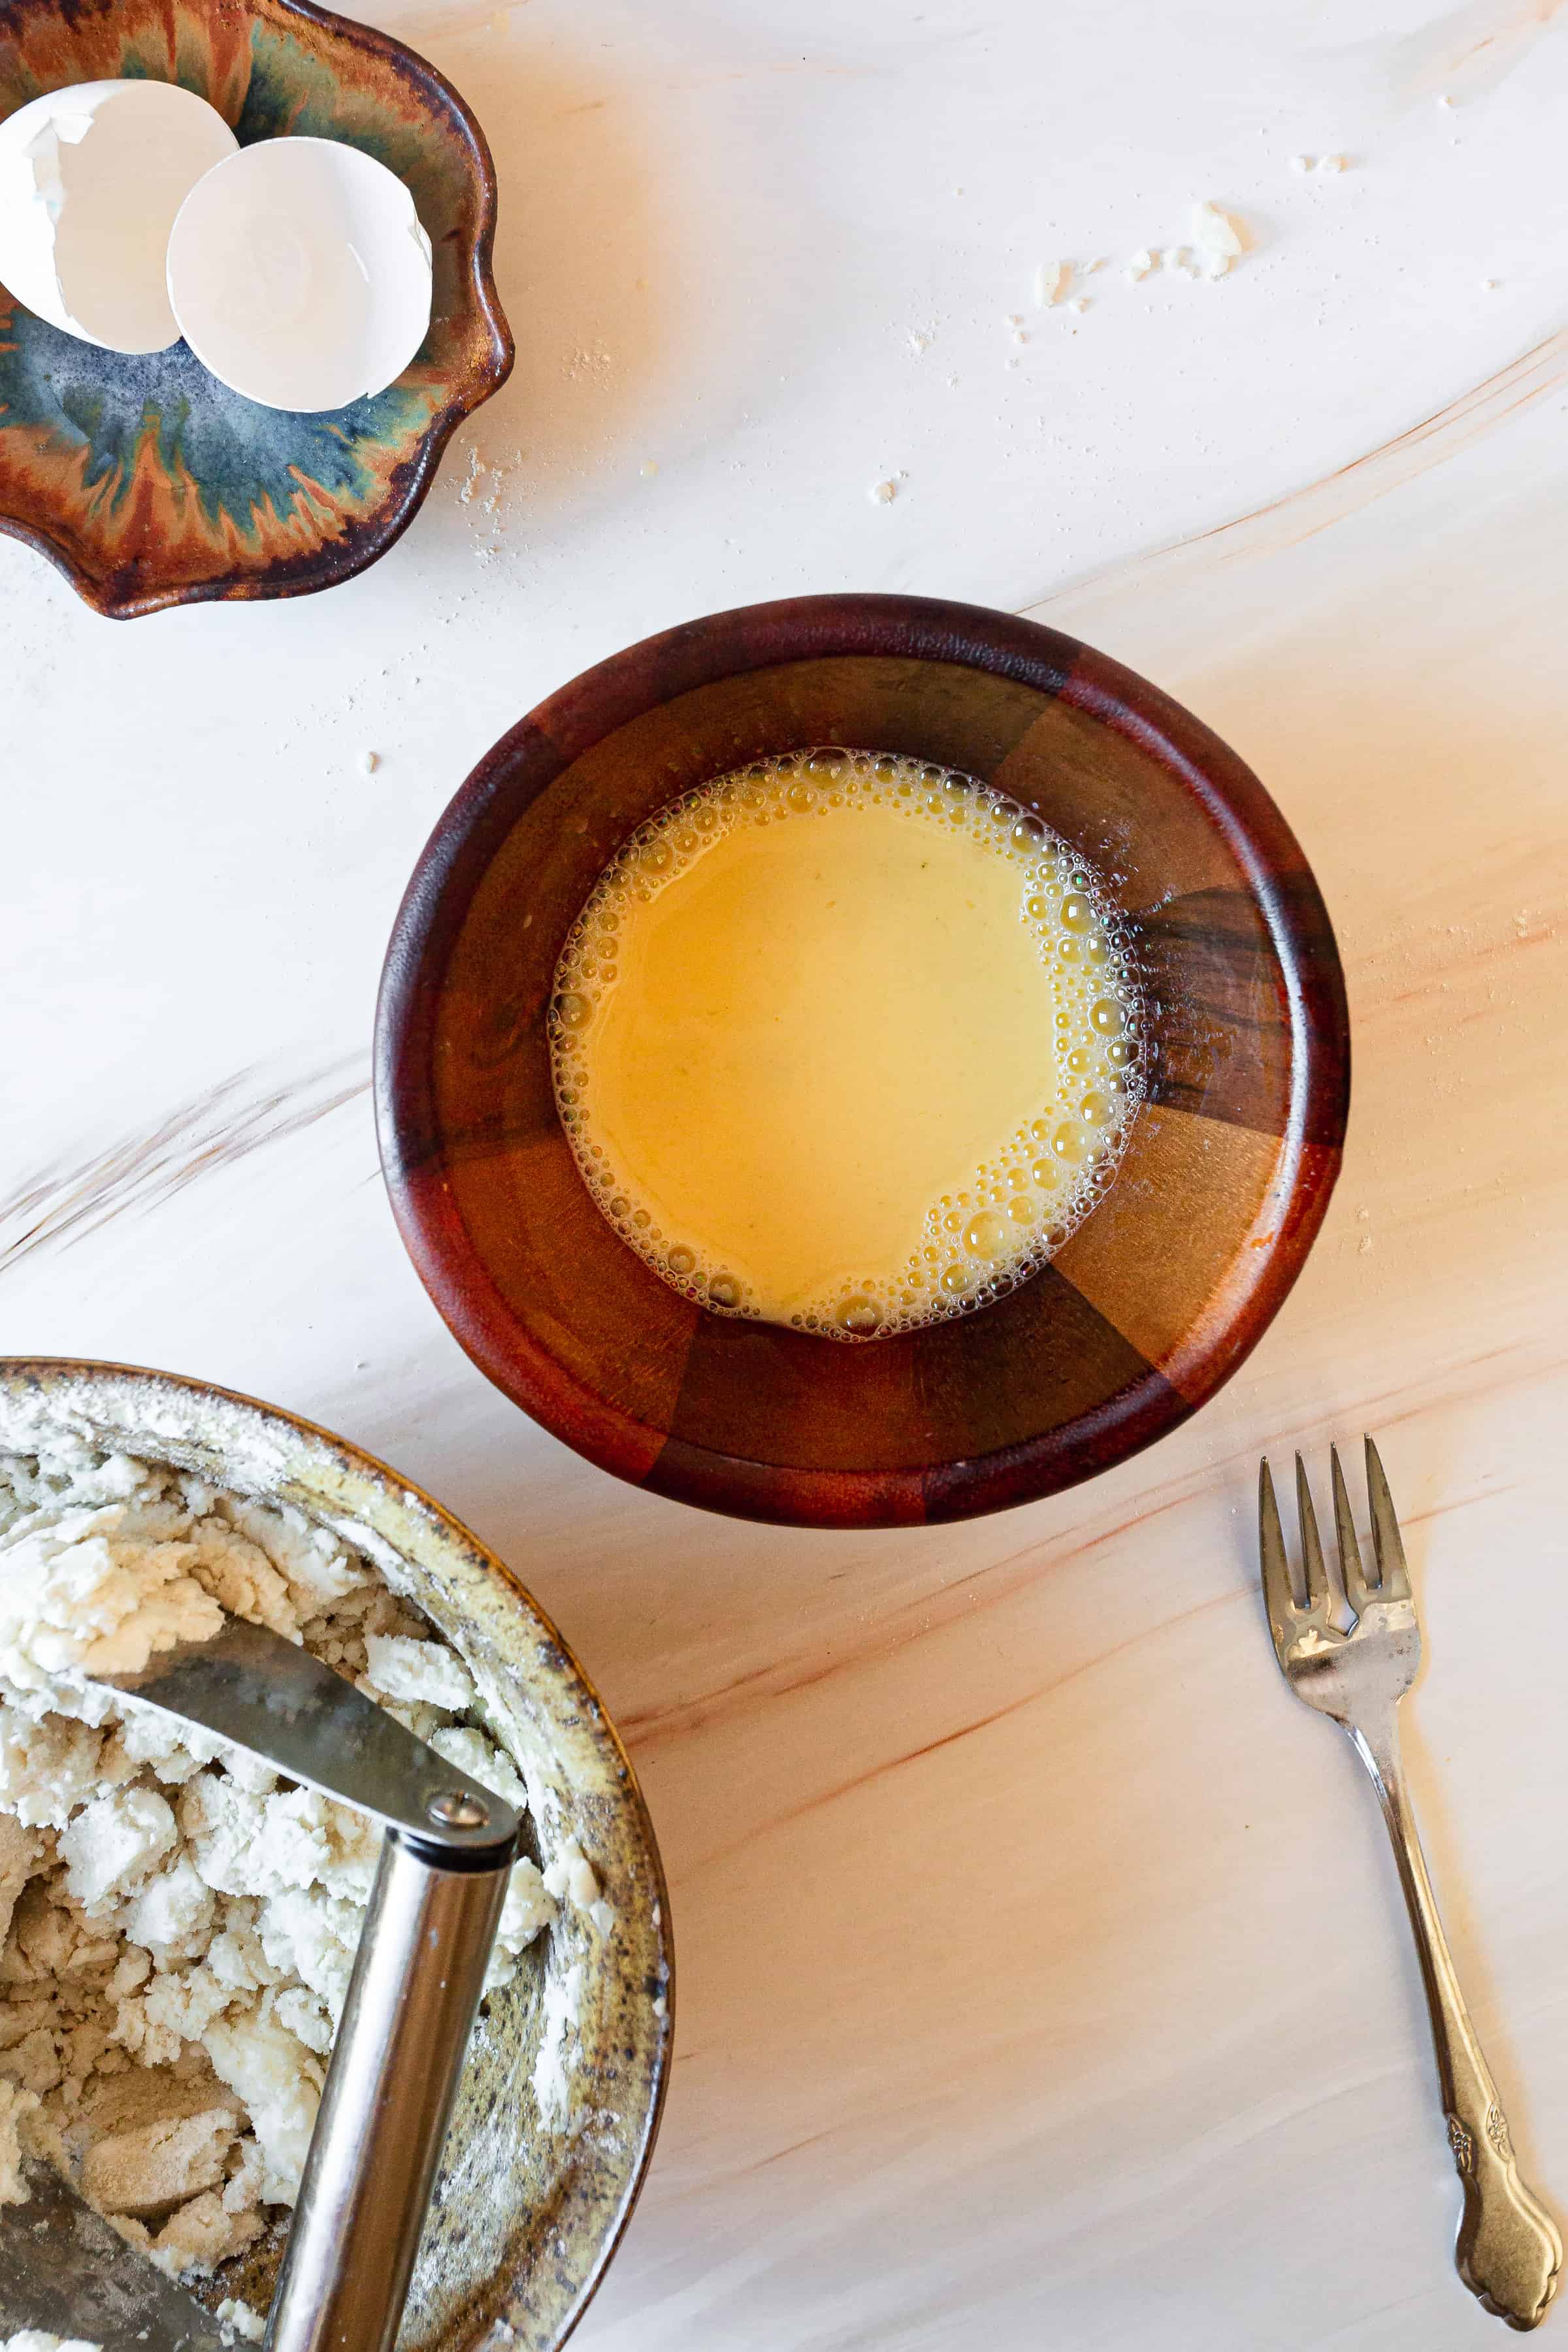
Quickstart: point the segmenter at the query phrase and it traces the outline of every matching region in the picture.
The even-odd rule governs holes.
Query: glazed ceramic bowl
[[[518,1977],[489,2001],[474,2033],[398,2345],[405,2352],[555,2352],[582,2315],[626,2226],[650,2157],[668,2068],[673,1994],[668,1905],[653,1832],[629,1762],[586,1676],[554,1627],[505,1566],[447,1513],[386,1465],[297,1416],[195,1381],[132,1368],[71,1361],[0,1360],[0,1451],[27,1452],[45,1430],[194,1470],[216,1485],[295,1507],[382,1564],[469,1662],[539,1793],[531,1832],[547,1846],[574,1834],[595,1866],[616,1918],[607,1937],[573,1907],[527,1951]],[[199,2290],[211,2304],[231,2294],[266,2309],[281,2249],[281,2230],[230,2263]],[[535,2090],[535,2071],[548,2039],[543,2077],[559,2086],[553,2099]]]
[[[297,0],[0,0],[0,120],[45,91],[89,79],[142,77],[181,82],[214,103],[244,144],[289,133],[342,140],[381,161],[407,184],[433,247],[435,277],[431,330],[413,363],[387,391],[333,414],[294,415],[253,404],[209,376],[184,344],[142,358],[102,351],[46,324],[0,289],[0,529],[46,554],[100,613],[127,618],[181,603],[310,593],[353,575],[384,553],[414,518],[455,426],[507,379],[514,351],[491,277],[496,180],[483,134],[460,97],[433,68],[381,32]]]
[[[409,885],[388,953],[378,1014],[375,1085],[383,1164],[403,1236],[437,1305],[474,1360],[520,1404],[592,1460],[655,1491],[734,1513],[804,1524],[879,1525],[962,1517],[1037,1497],[1105,1469],[1184,1421],[1234,1371],[1282,1303],[1320,1224],[1338,1171],[1348,1104],[1349,1046],[1343,981],[1326,911],[1300,848],[1258,781],[1213,733],[1156,689],[1089,647],[1009,615],[913,598],[844,595],[750,607],[668,632],[593,668],[520,722],[482,761],[442,817]],[[974,1314],[858,1347],[707,1311],[666,1285],[616,1235],[584,1186],[555,1113],[546,1021],[553,971],[568,928],[610,856],[651,812],[683,791],[753,758],[816,743],[905,752],[964,770],[1014,794],[1098,866],[1132,928],[1149,1044],[1148,1091],[1114,1187],[1045,1271]]]

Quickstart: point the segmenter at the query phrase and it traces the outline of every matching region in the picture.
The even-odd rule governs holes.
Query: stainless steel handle
[[[389,2352],[395,2339],[445,2136],[507,1885],[511,1843],[499,1867],[456,1867],[397,1830],[385,1838],[268,2326],[265,2352]]]
[[[1521,2331],[1539,2326],[1552,2295],[1563,2259],[1562,2242],[1551,2216],[1520,2178],[1500,2100],[1469,2018],[1441,1925],[1409,1799],[1393,1711],[1373,1732],[1352,1725],[1352,1738],[1376,1786],[1393,1845],[1417,1948],[1428,2006],[1448,2139],[1462,2185],[1464,2206],[1454,2252],[1458,2275],[1485,2309]]]

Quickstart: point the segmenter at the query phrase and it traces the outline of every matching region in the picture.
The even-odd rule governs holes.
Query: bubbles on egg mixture
[[[617,980],[620,929],[733,827],[804,822],[827,808],[890,808],[917,824],[963,830],[975,844],[1017,867],[1020,914],[1050,975],[1055,1026],[1044,1038],[1038,1110],[957,1190],[931,1202],[920,1246],[904,1264],[866,1268],[788,1318],[798,1328],[848,1342],[885,1337],[972,1311],[1012,1291],[1047,1263],[1110,1188],[1143,1091],[1142,1046],[1125,927],[1091,867],[1030,810],[966,774],[903,755],[823,747],[756,761],[668,803],[621,847],[572,927],[557,970],[549,1021],[557,1108],[582,1173],[605,1219],[669,1286],[709,1309],[760,1318],[763,1311],[732,1270],[707,1259],[699,1235],[666,1234],[593,1129],[589,1039],[595,1010]]]

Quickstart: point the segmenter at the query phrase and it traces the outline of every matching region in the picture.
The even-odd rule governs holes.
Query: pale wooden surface
[[[1347,1748],[1278,1681],[1255,1593],[1249,1513],[1257,1454],[1377,1429],[1408,1533],[1430,1664],[1406,1712],[1412,1776],[1458,1957],[1531,2179],[1568,2206],[1568,1748],[1562,1707],[1568,1086],[1564,1079],[1568,331],[1561,323],[1568,43],[1550,5],[1070,5],[959,0],[921,16],[837,2],[532,0],[508,12],[400,0],[381,20],[421,43],[480,109],[503,174],[501,283],[523,350],[514,385],[469,428],[415,530],[374,573],[322,601],[98,624],[39,562],[0,547],[0,617],[11,651],[5,751],[6,1027],[0,1346],[132,1359],[230,1382],[337,1424],[429,1485],[519,1565],[595,1673],[638,1760],[672,1877],[681,1983],[675,2085],[653,2180],[580,2343],[590,2352],[858,2352],[875,2347],[1138,2352],[1456,2352],[1500,2338],[1449,2273],[1457,2195],[1436,2113],[1417,1982],[1373,1801]],[[1313,857],[1344,948],[1358,1057],[1347,1168],[1320,1244],[1279,1323],[1222,1399],[1150,1454],[1061,1500],[940,1533],[811,1538],[710,1518],[640,1496],[582,1465],[491,1393],[446,1336],[400,1252],[379,1183],[363,1081],[378,958],[416,848],[473,758],[534,698],[602,653],[690,613],[777,592],[903,586],[1027,609],[1105,647],[1177,693],[1257,766]],[[1029,308],[1035,262],[1175,240],[1196,195],[1230,202],[1268,241],[1225,287],[1097,279],[1076,333]],[[1289,174],[1291,152],[1351,153],[1342,183]],[[891,508],[866,491],[907,468]]]

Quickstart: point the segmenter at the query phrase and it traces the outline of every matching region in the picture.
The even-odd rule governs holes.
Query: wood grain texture
[[[410,886],[389,952],[377,1027],[378,1116],[384,1165],[398,1221],[426,1284],[464,1346],[509,1394],[602,1465],[689,1502],[805,1524],[878,1525],[966,1516],[1060,1489],[1151,1442],[1205,1399],[1256,1339],[1288,1289],[1328,1202],[1347,1108],[1348,1045],[1342,983],[1328,918],[1299,848],[1258,783],[1221,742],[1144,681],[1077,642],[1000,614],[916,599],[839,596],[751,608],[668,633],[599,666],[522,721],[479,766],[442,821]],[[569,926],[618,844],[668,798],[762,753],[824,742],[909,751],[999,782],[1094,860],[1133,926],[1149,1055],[1149,1136],[1088,1228],[1095,1291],[1077,1288],[1068,1258],[983,1312],[861,1349],[704,1311],[673,1293],[617,1239],[582,1182],[554,1113],[546,1014],[553,971]],[[1159,1151],[1155,1119],[1169,1108],[1215,1137],[1215,1151]]]

